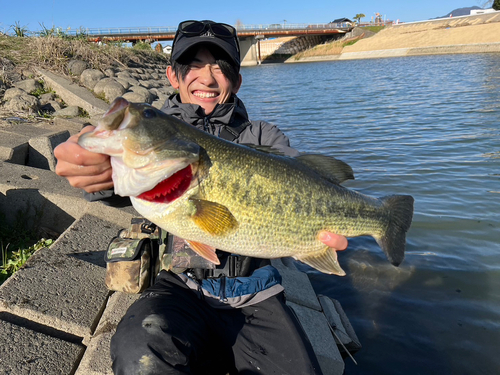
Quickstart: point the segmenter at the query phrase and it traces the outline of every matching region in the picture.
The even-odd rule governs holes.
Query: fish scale
[[[292,158],[229,142],[206,133],[192,126],[143,104],[130,104],[120,97],[110,106],[112,115],[105,115],[94,133],[86,133],[78,142],[89,150],[104,153],[117,149],[116,141],[126,140],[121,155],[112,154],[112,163],[130,163],[113,174],[114,187],[127,196],[127,189],[137,190],[141,186],[134,186],[134,181],[148,181],[153,187],[184,168],[190,168],[195,171],[190,187],[171,202],[160,202],[131,197],[134,206],[138,212],[164,229],[195,244],[195,250],[208,259],[216,260],[211,253],[215,248],[237,254],[264,258],[293,257],[326,273],[345,274],[338,264],[335,251],[318,240],[318,233],[323,230],[350,237],[369,235],[375,238],[393,264],[398,266],[404,258],[405,238],[413,216],[413,197],[402,195],[374,198],[343,187],[339,184],[351,176],[352,170],[344,163],[334,158],[320,155],[304,155]],[[138,168],[134,160],[134,150],[141,150],[141,160],[151,160],[149,165]],[[136,174],[149,173],[150,178],[136,179]]]

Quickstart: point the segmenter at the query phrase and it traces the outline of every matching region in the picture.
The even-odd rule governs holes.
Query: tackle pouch
[[[108,289],[116,291],[134,294],[142,292],[148,287],[153,284],[160,267],[160,252],[162,249],[162,232],[160,228],[146,220],[141,218],[133,218],[129,228],[121,230],[116,237],[112,239],[105,254],[106,268],[106,277],[105,282]]]

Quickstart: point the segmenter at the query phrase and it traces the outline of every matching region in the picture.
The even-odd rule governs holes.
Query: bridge
[[[284,23],[279,24],[239,25],[235,26],[240,42],[242,66],[255,65],[259,63],[259,46],[260,40],[267,38],[289,36],[326,35],[345,34],[353,29],[354,25],[350,23],[304,24]],[[120,28],[83,28],[76,30],[69,30],[65,33],[72,35],[85,34],[89,40],[97,42],[101,41],[104,42],[115,41],[129,43],[136,43],[140,41],[151,43],[165,41],[173,41],[177,27],[122,27]]]

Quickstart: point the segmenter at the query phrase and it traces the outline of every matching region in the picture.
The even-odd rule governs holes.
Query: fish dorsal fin
[[[205,259],[217,265],[221,264],[216,254],[216,249],[213,247],[197,242],[193,241],[185,240],[188,244],[192,250],[193,250],[199,255]]]
[[[354,179],[353,169],[346,163],[333,157],[319,154],[303,154],[294,158],[298,161],[312,169],[324,178],[333,183],[339,184],[349,179]]]
[[[325,247],[325,249],[311,254],[302,255],[299,257],[293,257],[296,259],[324,273],[330,274],[334,274],[340,276],[345,276],[346,274],[344,270],[340,266],[338,262],[337,255],[335,250],[329,247]]]
[[[218,203],[205,200],[192,198],[191,201],[195,206],[196,210],[195,214],[191,216],[192,219],[197,226],[204,231],[214,236],[221,236],[229,233],[238,227],[238,222],[229,210],[228,208]]]

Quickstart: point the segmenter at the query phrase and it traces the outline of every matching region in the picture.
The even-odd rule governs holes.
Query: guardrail
[[[89,36],[110,35],[121,35],[140,34],[144,35],[165,34],[175,34],[177,27],[175,26],[171,26],[167,27],[125,27],[103,28],[85,28],[61,30],[59,31],[67,35],[80,35],[84,34]],[[345,29],[352,28],[353,24],[345,23],[307,24],[300,24],[285,23],[281,24],[266,24],[244,25],[236,25],[235,28],[239,31],[245,31],[276,30],[289,30],[312,29]]]

